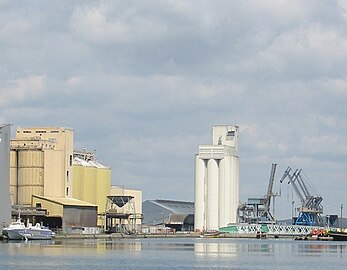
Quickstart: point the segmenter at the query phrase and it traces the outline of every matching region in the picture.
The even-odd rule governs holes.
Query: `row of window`
[[[42,131],[39,130],[35,131],[35,133],[45,133],[48,131]],[[59,133],[59,131],[57,130],[54,130],[50,131],[50,133]],[[32,133],[32,131],[28,130],[24,130],[23,133]],[[18,132],[19,134],[19,131]]]

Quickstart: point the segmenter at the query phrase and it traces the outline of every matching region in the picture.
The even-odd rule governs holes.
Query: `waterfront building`
[[[143,226],[147,227],[149,230],[153,227],[168,227],[177,231],[194,231],[194,203],[192,202],[181,201],[167,200],[158,200],[146,200],[143,204],[143,213],[144,215]],[[151,231],[147,231],[147,233],[151,232]]]
[[[31,206],[31,199],[32,194],[43,196],[66,197],[73,197],[73,130],[69,128],[48,128],[17,128],[15,138],[11,140],[11,167],[10,188],[12,203],[13,205]]]
[[[105,217],[105,225],[104,230],[110,232],[128,232],[141,231],[142,225],[143,216],[142,211],[142,191],[139,190],[129,189],[119,186],[111,186],[110,193],[107,197],[105,212],[104,219]]]
[[[216,125],[212,127],[212,144],[208,145],[200,145],[198,154],[195,157],[195,213],[194,222],[196,231],[208,231],[217,230],[221,227],[227,226],[230,223],[236,222],[237,214],[237,210],[239,199],[239,166],[238,139],[239,127],[234,125]]]
[[[73,151],[73,130],[69,128],[58,128],[42,127],[40,128],[17,128],[15,138],[11,140],[10,155],[10,182],[9,186],[13,208],[12,214],[16,217],[21,211],[21,216],[32,221],[33,217],[44,222],[64,225],[64,229],[68,229],[70,223],[64,223],[64,216],[51,216],[55,213],[64,213],[56,211],[55,204],[59,205],[62,200],[72,207],[78,199],[77,205],[83,204],[88,207],[95,206],[97,210],[97,226],[104,227],[108,197],[120,190],[111,187],[111,168],[99,163],[94,153],[85,150],[79,151]],[[136,207],[136,217],[142,217],[141,210],[142,191],[128,190],[123,188],[121,192],[133,197],[132,201]],[[136,218],[136,224],[141,224],[141,218]],[[43,202],[48,208],[41,207]],[[73,201],[65,201],[69,198]],[[59,218],[60,222],[53,218]]]
[[[32,196],[33,205],[38,209],[49,209],[49,216],[43,217],[38,220],[52,229],[58,229],[59,231],[60,227],[62,231],[67,233],[88,234],[94,234],[99,232],[97,225],[98,208],[97,205],[84,201],[79,200],[74,198],[62,197],[46,197],[35,195]]]
[[[103,165],[99,163],[94,153],[90,152],[84,149],[81,151],[74,151],[73,168],[73,192],[72,196],[73,198],[88,202],[94,204],[98,206],[98,215],[99,213],[98,225],[102,226],[103,219],[102,217],[105,212],[105,209],[107,201],[107,197],[110,193],[111,181],[111,171],[110,167]]]
[[[0,223],[1,229],[4,225],[8,225],[11,221],[11,208],[9,188],[10,176],[10,124],[4,124],[0,126]]]

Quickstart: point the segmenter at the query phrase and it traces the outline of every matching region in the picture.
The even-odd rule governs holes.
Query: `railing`
[[[287,236],[299,236],[308,235],[312,230],[317,229],[324,229],[324,227],[316,226],[289,225],[265,224],[231,224],[231,225],[219,229],[220,233],[239,234],[247,234],[266,233],[267,235],[280,236],[278,235]]]

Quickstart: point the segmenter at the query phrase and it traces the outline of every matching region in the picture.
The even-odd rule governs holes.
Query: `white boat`
[[[55,237],[55,233],[53,232],[48,228],[38,223],[37,222],[35,226],[31,226],[33,225],[29,223],[28,228],[27,226],[23,233],[21,233],[25,240],[38,240],[51,239]]]
[[[3,229],[3,235],[9,240],[36,240],[51,239],[55,237],[55,233],[50,230],[49,228],[42,226],[38,223],[34,226],[30,223],[26,227],[23,222],[21,222],[19,218],[17,221],[13,222],[7,227]]]
[[[11,223],[8,227],[4,228],[3,229],[2,233],[7,239],[16,240],[22,240],[23,238],[24,237],[20,234],[25,232],[26,227],[23,222],[20,221],[20,217],[18,220]]]

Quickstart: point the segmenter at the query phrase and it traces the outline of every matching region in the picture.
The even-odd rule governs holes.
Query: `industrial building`
[[[138,190],[125,189],[124,187],[112,186],[111,187],[110,195],[107,198],[105,213],[105,225],[104,230],[109,233],[116,232],[120,232],[131,233],[138,232],[142,230],[142,222],[143,218],[142,209],[142,192]]]
[[[103,215],[105,211],[107,201],[107,197],[110,193],[111,181],[111,170],[110,168],[99,163],[94,153],[89,152],[85,150],[79,151],[74,151],[73,168],[73,198],[88,202],[94,204],[98,206],[98,215],[99,213],[98,225],[102,227],[103,221]]]
[[[149,226],[156,226],[160,225],[166,227],[172,228],[176,231],[194,231],[194,202],[188,202],[168,200],[148,200],[143,203],[143,212],[144,216],[143,225],[148,227]]]
[[[212,144],[208,145],[199,145],[199,151],[195,158],[195,213],[194,222],[196,231],[213,231],[226,226],[230,223],[235,223],[237,218],[237,212],[239,200],[239,166],[238,139],[239,127],[234,125],[216,125],[212,127]]]
[[[69,197],[73,197],[73,174],[73,130],[68,128],[18,128],[16,131],[16,137],[11,140],[10,169],[10,192],[13,205],[31,206],[31,195],[34,194],[42,196]]]
[[[73,130],[69,128],[47,127],[43,128],[17,128],[16,137],[10,141],[10,183],[9,187],[14,218],[19,212],[31,222],[40,220],[43,221],[46,214],[46,221],[57,219],[58,215],[61,220],[61,227],[66,233],[79,227],[85,231],[91,230],[90,225],[104,228],[106,224],[108,197],[118,192],[125,196],[132,196],[131,203],[137,206],[130,214],[136,214],[136,225],[141,224],[141,209],[142,191],[130,190],[122,188],[111,187],[111,168],[100,164],[97,160],[95,154],[86,150],[78,151],[73,151]],[[62,205],[64,209],[76,207],[93,207],[92,211],[84,212],[91,215],[89,221],[94,220],[94,211],[96,211],[96,222],[86,222],[85,218],[80,219],[80,223],[63,222],[67,219],[65,210],[57,211],[55,205]],[[121,211],[131,211],[125,208]],[[55,224],[59,224],[58,220]]]
[[[0,125],[0,190],[1,194],[0,195],[0,221],[1,229],[5,225],[9,224],[11,220],[11,207],[9,191],[8,186],[9,188],[10,162],[10,125],[6,124],[4,125]]]
[[[90,233],[94,234],[99,232],[97,228],[97,206],[93,204],[87,202],[72,198],[62,197],[46,197],[34,195],[32,196],[33,204],[38,209],[49,209],[49,216],[44,217],[40,220],[44,225],[54,229],[54,228],[58,230],[61,228],[63,232],[72,233]]]

